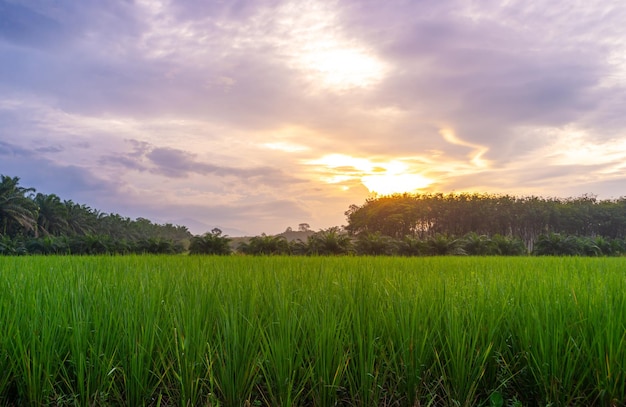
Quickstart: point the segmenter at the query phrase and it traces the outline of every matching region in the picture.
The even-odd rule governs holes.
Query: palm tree
[[[231,253],[230,244],[231,239],[224,235],[220,229],[214,228],[212,231],[201,236],[194,236],[191,241],[189,249],[191,254],[227,255]]]
[[[340,232],[339,227],[332,227],[326,230],[322,230],[310,236],[309,236],[307,244],[311,254],[320,255],[328,255],[347,254],[352,251],[352,242],[348,234]]]
[[[465,251],[463,249],[460,240],[441,234],[437,234],[427,240],[428,247],[430,255],[464,255]]]
[[[290,250],[291,248],[287,239],[283,235],[270,236],[263,234],[259,236],[252,237],[248,242],[244,242],[239,245],[238,250],[245,254],[260,255],[283,255],[290,254]]]
[[[497,248],[493,241],[489,237],[485,235],[480,235],[475,232],[470,232],[463,237],[462,241],[465,252],[469,255],[480,255],[480,256],[497,254]]]
[[[495,247],[495,254],[500,255],[505,255],[509,256],[514,255],[521,255],[528,254],[527,247],[521,239],[509,236],[504,236],[499,234],[495,234],[491,239]]]
[[[5,234],[16,234],[22,231],[31,231],[36,232],[37,205],[25,195],[36,190],[32,188],[24,188],[19,186],[19,178],[1,175],[0,184],[0,226],[2,227],[0,233]]]
[[[37,229],[39,234],[48,235],[53,235],[57,236],[63,234],[68,230],[69,226],[67,219],[67,212],[66,207],[58,196],[54,194],[46,195],[38,192],[34,199],[35,204],[38,206]]]
[[[356,244],[356,252],[360,255],[371,255],[375,256],[382,255],[393,255],[397,250],[397,242],[392,239],[391,237],[383,235],[379,232],[373,233],[365,233],[360,235]]]
[[[402,241],[398,242],[398,254],[405,256],[419,256],[424,255],[428,253],[428,245],[426,241],[416,238],[410,236],[406,236]]]
[[[82,235],[93,234],[95,231],[95,224],[98,218],[95,212],[88,206],[75,203],[71,200],[65,200],[63,203],[65,207],[65,211],[66,221],[69,229],[73,234]]]

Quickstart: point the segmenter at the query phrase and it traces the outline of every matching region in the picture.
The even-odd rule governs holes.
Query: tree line
[[[22,187],[19,183],[19,178],[0,174],[0,254],[106,254],[149,253],[181,253],[187,250],[192,235],[185,226],[169,224],[156,224],[145,218],[132,219],[113,213],[105,213],[83,204],[76,203],[71,200],[62,200],[58,195],[38,193],[34,188]]]
[[[539,236],[534,244],[534,249],[530,253],[521,239],[497,234],[493,236],[481,235],[471,232],[461,237],[457,237],[438,234],[421,239],[409,236],[399,239],[384,235],[379,232],[369,233],[362,233],[357,236],[351,235],[337,226],[313,233],[305,240],[289,240],[282,235],[269,236],[265,235],[255,236],[233,247],[231,240],[218,229],[201,236],[193,236],[190,247],[190,254],[227,255],[237,253],[248,255],[355,255],[378,256],[431,256],[454,255],[492,256],[549,255],[588,256],[618,256],[626,253],[626,239],[609,239],[598,236],[594,237],[581,237],[551,233]]]
[[[416,256],[439,255],[621,255],[626,253],[626,198],[599,200],[592,196],[565,199],[481,194],[401,194],[369,199],[361,206],[351,205],[345,213],[348,224],[342,227],[333,227],[313,233],[304,240],[289,240],[283,235],[253,237],[236,245],[217,228],[203,235],[192,235],[185,226],[153,223],[145,218],[129,219],[118,214],[106,213],[55,195],[38,193],[35,189],[20,186],[19,178],[0,175],[0,254],[98,254],[165,253],[275,255],[393,255]]]
[[[454,236],[464,236],[470,233],[488,236],[500,235],[522,240],[530,253],[540,237],[553,235],[613,239],[624,239],[626,235],[626,197],[610,200],[599,200],[589,195],[573,198],[516,197],[508,195],[439,193],[435,194],[401,194],[369,199],[362,206],[352,205],[346,213],[348,224],[345,229],[351,234],[378,233],[398,239],[408,236],[421,239],[430,238],[437,235]]]

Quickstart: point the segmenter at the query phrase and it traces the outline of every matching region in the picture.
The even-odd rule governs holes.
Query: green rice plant
[[[572,290],[572,298],[579,307],[581,318],[585,318],[585,323],[581,328],[583,335],[583,345],[586,351],[585,370],[587,374],[587,386],[594,389],[597,397],[591,400],[593,404],[610,405],[622,405],[626,403],[626,296],[622,293],[626,292],[626,277],[622,273],[616,274],[609,271],[603,279],[591,278],[582,281],[583,291],[579,286],[577,291]],[[613,264],[618,259],[606,259]]]
[[[165,351],[158,348],[159,337],[172,334],[164,329],[165,311],[163,305],[164,299],[169,297],[166,281],[158,276],[159,268],[154,263],[146,262],[147,270],[142,270],[143,266],[134,270],[129,268],[124,271],[128,274],[123,280],[127,285],[127,289],[120,290],[121,294],[113,296],[110,300],[117,302],[116,306],[121,330],[119,340],[120,353],[119,362],[119,368],[123,383],[121,390],[123,399],[130,405],[138,406],[145,405],[162,396],[161,386],[164,379],[164,372],[156,369],[159,353]]]
[[[11,345],[11,340],[15,335],[15,325],[16,323],[15,312],[18,308],[13,295],[14,286],[6,275],[7,272],[14,272],[13,267],[9,268],[7,263],[4,269],[0,269],[0,290],[3,294],[0,297],[0,323],[2,327],[2,332],[0,335],[0,404],[4,405],[8,404],[8,400],[11,396],[11,390],[13,385],[15,374],[13,370],[15,364],[10,355]]]
[[[242,276],[237,274],[235,266],[235,274],[224,279],[218,296],[221,306],[218,311],[218,322],[215,328],[214,342],[211,347],[212,354],[212,372],[218,399],[227,406],[239,406],[249,403],[253,395],[253,391],[259,380],[259,366],[263,358],[261,354],[261,334],[256,316],[259,292],[254,287],[254,278],[249,282],[242,281]],[[246,287],[246,290],[238,290],[234,287]]]
[[[173,349],[173,354],[168,354],[169,362],[163,362],[162,370],[170,372],[174,380],[169,383],[168,388],[172,392],[168,397],[179,401],[178,405],[185,406],[205,405],[214,399],[213,363],[212,352],[219,305],[212,294],[214,290],[214,280],[207,280],[182,269],[168,303],[170,310],[171,323],[174,327],[170,335],[162,335],[171,341],[163,345],[164,352],[168,349]]]
[[[443,328],[440,332],[438,343],[441,348],[435,350],[435,356],[440,376],[440,383],[442,387],[442,393],[446,405],[471,406],[475,405],[481,389],[485,387],[483,381],[486,372],[493,357],[493,343],[490,339],[488,334],[484,334],[472,324],[477,324],[478,328],[485,325],[482,316],[477,316],[477,321],[471,321],[459,308],[449,307],[443,318]]]
[[[65,297],[54,295],[55,286],[49,270],[45,269],[36,272],[31,278],[18,282],[27,284],[21,286],[16,283],[14,294],[14,301],[20,308],[16,316],[15,327],[12,337],[9,342],[9,358],[14,361],[15,382],[17,397],[20,401],[29,405],[45,405],[56,399],[55,387],[60,375],[61,367],[66,358],[67,340],[67,331],[56,319],[61,309],[66,309]]]
[[[305,358],[310,369],[310,385],[311,389],[309,397],[313,406],[325,406],[336,405],[340,399],[340,393],[345,391],[345,378],[347,366],[349,359],[347,338],[348,334],[348,312],[343,305],[337,276],[327,272],[318,277],[315,291],[310,291],[306,303],[307,307],[303,317],[303,327],[306,331],[304,339]],[[319,299],[325,297],[325,302]]]
[[[534,262],[539,268],[526,267],[525,273],[520,269],[518,276],[519,280],[515,300],[515,311],[507,320],[507,327],[513,334],[511,338],[511,350],[508,354],[509,361],[516,360],[521,355],[523,361],[518,374],[513,381],[520,399],[530,404],[555,405],[587,405],[593,398],[593,386],[589,387],[585,342],[582,328],[588,324],[587,317],[572,297],[572,290],[577,291],[578,283],[578,272],[584,265],[582,259],[564,259],[554,258],[549,260]]]
[[[0,257],[0,405],[44,405],[85,406],[126,405],[149,406],[332,405],[393,406],[452,405],[483,406],[543,405],[626,405],[626,278],[623,258],[491,258],[432,257],[428,258],[183,256],[49,257]]]
[[[411,295],[404,292],[406,285],[396,284],[390,286],[390,308],[383,322],[388,336],[383,348],[386,350],[384,364],[389,371],[387,375],[390,381],[385,387],[395,394],[404,405],[415,406],[422,400],[427,402],[431,395],[423,392],[427,391],[427,384],[433,373],[434,354],[432,341],[441,323],[442,303],[433,300],[436,295],[423,289],[420,284],[411,285]],[[413,281],[420,276],[415,272],[404,274]]]
[[[473,263],[461,260],[461,269],[448,272],[445,280],[441,282],[446,293],[444,297],[440,323],[433,341],[437,371],[439,375],[439,385],[441,389],[438,393],[446,405],[471,406],[476,405],[480,399],[490,396],[486,392],[490,387],[494,387],[494,346],[497,347],[500,340],[500,325],[502,316],[506,314],[506,308],[499,297],[493,295],[494,283],[490,275]]]
[[[76,269],[67,283],[67,290],[68,310],[61,314],[64,326],[68,329],[68,358],[63,367],[61,375],[66,391],[77,405],[85,406],[94,405],[104,405],[112,401],[113,389],[115,385],[116,358],[118,353],[117,342],[110,339],[122,334],[118,329],[115,310],[98,300],[106,296],[106,288],[100,279],[100,275],[92,270],[84,270]]]
[[[295,296],[289,292],[290,287],[285,287],[277,280],[275,286],[277,295],[273,297],[274,301],[266,306],[272,310],[271,318],[258,328],[261,334],[261,351],[263,358],[260,368],[264,384],[263,395],[268,405],[290,406],[299,405],[301,400],[305,397],[310,374],[310,369],[306,360],[304,350],[305,332],[303,328],[303,314],[302,305],[296,302]]]
[[[346,375],[349,393],[363,406],[378,405],[385,396],[383,386],[386,381],[388,370],[382,368],[382,362],[381,353],[384,342],[384,320],[388,301],[384,298],[388,295],[380,283],[374,279],[375,270],[369,267],[369,258],[362,258],[358,263],[361,269],[359,273],[346,273],[348,277],[345,281],[347,288],[343,294],[346,298],[346,305],[350,311],[349,318],[348,355],[349,359]]]
[[[214,353],[213,369],[216,388],[219,394],[219,399],[223,401],[226,406],[232,406],[243,405],[251,399],[253,390],[259,377],[259,364],[262,357],[260,353],[260,337],[257,325],[238,310],[223,309],[220,323],[217,327],[216,343],[213,348]]]

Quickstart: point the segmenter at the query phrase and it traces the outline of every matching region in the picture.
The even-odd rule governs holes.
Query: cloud
[[[423,177],[433,181],[427,188],[443,192],[468,189],[539,194],[610,192],[622,184],[626,91],[626,40],[622,37],[626,11],[620,1],[555,0],[551,2],[488,0],[479,3],[460,0],[390,1],[280,0],[194,1],[85,1],[0,0],[0,58],[11,63],[0,63],[0,172],[19,176],[38,188],[58,188],[58,193],[103,209],[163,219],[178,218],[181,210],[198,222],[244,231],[272,231],[271,223],[284,223],[272,230],[303,222],[327,226],[343,221],[343,210],[369,196],[363,177],[390,175],[389,163],[401,163],[406,182]],[[327,166],[322,159],[336,154],[350,160]]]
[[[617,29],[624,12],[608,13],[608,5],[595,10],[580,4],[573,5],[569,2],[553,2],[548,8],[524,5],[531,2],[493,2],[492,6],[474,7],[470,3],[449,1],[445,2],[419,2],[407,7],[383,7],[367,2],[350,8],[352,25],[376,44],[380,44],[384,56],[395,62],[396,71],[386,83],[380,97],[394,102],[412,118],[425,118],[432,122],[453,127],[461,138],[480,144],[489,144],[489,158],[509,160],[501,155],[512,140],[506,133],[520,125],[557,126],[584,120],[607,96],[623,93],[616,88],[598,89],[599,84],[615,68],[606,62],[612,48],[604,45],[611,40],[621,42]],[[388,19],[397,23],[383,29],[371,19]],[[400,136],[399,146],[405,146],[409,138]],[[406,13],[416,17],[409,19],[398,16]]]
[[[0,141],[0,156],[4,156],[5,159],[21,157],[27,157],[31,154],[29,150],[6,142]]]
[[[186,178],[194,174],[207,176],[212,175],[219,177],[226,177],[237,178],[243,183],[252,183],[274,185],[284,185],[302,182],[302,180],[284,173],[278,168],[268,166],[262,167],[245,167],[216,165],[200,160],[197,155],[181,149],[166,147],[157,147],[149,143],[130,139],[125,141],[135,147],[128,153],[119,153],[103,156],[98,161],[103,165],[118,165],[130,170],[153,173],[170,178]]]

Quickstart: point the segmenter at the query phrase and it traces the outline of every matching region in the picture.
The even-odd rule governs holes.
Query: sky
[[[226,0],[0,0],[0,174],[20,177],[20,185],[113,214],[187,226],[196,235],[218,227],[231,236],[274,234],[307,222],[313,230],[346,224],[345,212],[351,204],[362,205],[367,198],[397,192],[475,192],[521,196],[574,197],[589,194],[605,200],[626,196],[626,4],[623,0]]]

